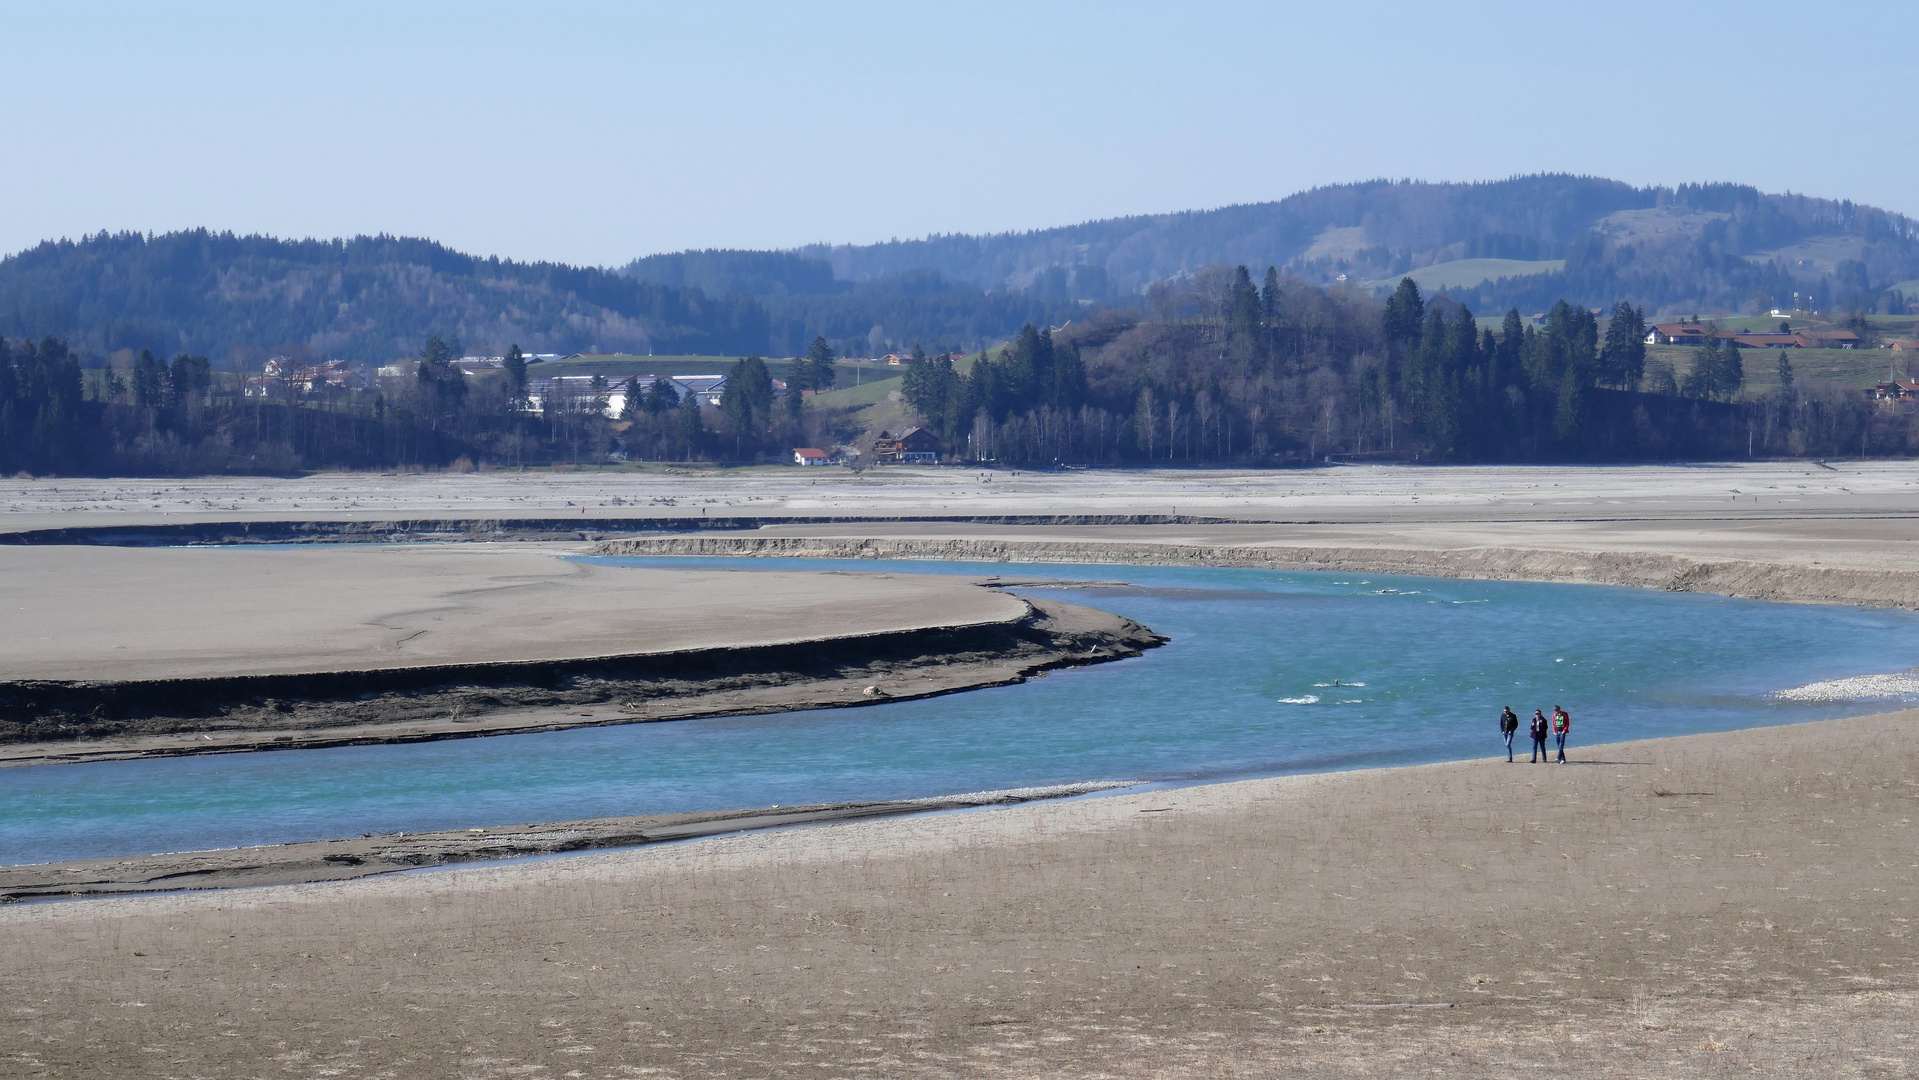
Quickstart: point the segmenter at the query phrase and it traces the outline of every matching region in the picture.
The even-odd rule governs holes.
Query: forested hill
[[[1023,290],[1042,298],[1116,299],[1140,296],[1156,283],[1182,279],[1208,265],[1270,266],[1325,284],[1344,280],[1390,288],[1404,273],[1475,308],[1542,310],[1561,297],[1599,307],[1626,298],[1654,313],[1749,311],[1758,306],[1808,308],[1900,311],[1919,298],[1919,223],[1897,214],[1844,201],[1767,193],[1735,183],[1640,188],[1593,176],[1535,175],[1488,183],[1370,182],[1317,188],[1282,200],[1210,210],[1113,219],[1022,233],[941,236],[871,245],[818,245],[787,253],[693,253],[642,260],[628,270],[656,281],[672,259],[710,280],[725,278],[746,291],[815,290],[826,271],[845,286],[921,272],[986,290]]]
[[[766,310],[748,296],[713,297],[697,289],[655,284],[605,270],[471,257],[426,240],[384,236],[295,241],[197,230],[149,237],[133,232],[46,243],[0,261],[0,337],[54,336],[99,356],[122,349],[201,353],[219,362],[233,354],[305,345],[318,355],[377,362],[413,354],[434,333],[497,352],[516,342],[529,352],[566,352],[585,350],[735,355],[765,350],[768,328]]]
[[[790,257],[726,259],[727,273],[713,272],[713,261],[670,257],[652,278],[601,269],[473,257],[428,240],[384,236],[298,241],[195,230],[150,237],[130,232],[45,243],[0,261],[0,338],[65,338],[80,354],[100,358],[122,350],[204,354],[226,368],[255,367],[268,355],[301,346],[318,356],[377,362],[415,354],[432,334],[461,343],[469,351],[500,355],[513,343],[530,352],[610,352],[717,355],[798,355],[823,334],[842,355],[876,355],[914,345],[975,349],[1010,337],[1026,321],[1061,323],[1079,309],[1072,303],[945,282],[938,273],[920,272],[858,284],[836,283],[829,268]],[[792,275],[797,264],[801,272],[790,297],[780,275]]]

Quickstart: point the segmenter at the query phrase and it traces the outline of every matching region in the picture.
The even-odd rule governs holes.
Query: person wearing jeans
[[[1556,739],[1558,755],[1557,763],[1566,763],[1565,746],[1570,730],[1570,716],[1564,709],[1556,704],[1552,722],[1552,729]]]
[[[1519,719],[1510,706],[1505,706],[1500,718],[1500,730],[1504,738],[1508,754],[1509,763],[1514,761],[1513,747],[1515,735],[1519,725]]]
[[[1534,764],[1548,758],[1546,743],[1549,727],[1548,722],[1541,710],[1535,709],[1534,715],[1531,719],[1529,729],[1533,752],[1531,760]]]

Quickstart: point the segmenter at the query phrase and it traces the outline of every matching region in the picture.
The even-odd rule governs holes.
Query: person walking
[[[1508,763],[1515,761],[1513,750],[1514,738],[1519,726],[1519,718],[1509,705],[1503,709],[1499,722],[1500,730],[1503,736],[1508,753]]]
[[[1565,746],[1570,730],[1570,714],[1556,704],[1552,722],[1552,730],[1555,734],[1558,754],[1557,763],[1566,763]]]
[[[1529,728],[1533,751],[1532,762],[1537,763],[1548,760],[1546,742],[1549,728],[1548,721],[1541,710],[1535,709]]]

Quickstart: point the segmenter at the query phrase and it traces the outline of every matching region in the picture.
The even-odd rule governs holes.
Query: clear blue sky
[[[299,237],[384,232],[429,236],[472,253],[614,265],[644,253],[703,246],[756,247],[1033,228],[1103,217],[1274,199],[1313,185],[1371,178],[1492,179],[1534,170],[1594,173],[1637,183],[1733,180],[1919,212],[1919,5],[1910,0],[1801,2],[1186,3],[699,3],[0,3],[6,47],[0,75],[0,252],[99,230],[207,227]]]

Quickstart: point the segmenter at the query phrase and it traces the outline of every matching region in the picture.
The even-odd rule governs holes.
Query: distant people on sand
[[[1535,709],[1529,724],[1529,734],[1532,741],[1531,763],[1553,762],[1547,743],[1549,733],[1557,739],[1557,763],[1566,763],[1565,746],[1570,733],[1571,722],[1570,715],[1562,706],[1555,705],[1550,720],[1540,709]],[[1513,745],[1515,733],[1519,725],[1518,718],[1510,706],[1505,706],[1500,717],[1500,729],[1506,744],[1509,762],[1514,761]]]
[[[1549,727],[1548,721],[1541,710],[1535,709],[1529,728],[1533,751],[1532,762],[1537,763],[1546,758],[1548,753],[1546,743]]]

